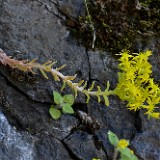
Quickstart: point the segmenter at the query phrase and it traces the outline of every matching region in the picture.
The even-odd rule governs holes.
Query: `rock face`
[[[110,106],[107,108],[103,103],[98,103],[94,97],[90,100],[89,104],[85,105],[85,96],[80,94],[76,100],[74,107],[75,110],[80,109],[84,110],[85,112],[99,123],[99,128],[93,131],[92,126],[88,127],[81,121],[77,115],[63,115],[60,119],[56,121],[51,118],[48,112],[49,108],[53,101],[52,92],[55,90],[59,91],[61,87],[61,82],[54,82],[50,74],[48,81],[40,74],[24,73],[0,64],[0,155],[0,159],[5,160],[73,160],[92,160],[92,158],[100,158],[101,160],[112,159],[113,155],[113,148],[110,144],[107,138],[108,129],[114,132],[121,138],[125,138],[131,141],[131,147],[139,158],[145,160],[160,160],[160,129],[160,122],[156,120],[147,120],[142,111],[135,113],[128,111],[125,106],[126,104],[115,97],[110,97]],[[84,2],[79,0],[6,0],[0,0],[0,47],[9,55],[17,59],[24,59],[31,60],[37,57],[40,64],[50,60],[58,62],[54,67],[59,67],[64,64],[68,65],[62,72],[66,75],[72,75],[77,74],[77,80],[84,79],[90,84],[93,80],[104,89],[107,82],[110,80],[111,88],[115,88],[117,81],[117,67],[118,61],[111,53],[96,51],[89,51],[75,39],[71,36],[69,29],[65,26],[66,18],[74,19],[85,14]],[[156,81],[160,80],[159,67],[160,61],[159,49],[157,46],[157,53],[150,60],[153,66],[153,71]],[[71,89],[67,88],[63,93],[71,93]],[[141,43],[138,38],[136,40]]]
[[[158,121],[152,120],[154,119],[148,120],[144,115],[144,113],[140,112],[140,118],[142,123],[141,124],[141,134],[137,134],[133,140],[132,142],[132,146],[133,146],[137,154],[143,159],[153,159],[157,160],[160,159],[160,146],[160,135],[159,137],[160,130],[160,126],[159,128],[160,122]]]
[[[57,159],[67,159],[67,160],[71,159],[68,153],[60,141],[52,137],[46,136],[36,137],[32,136],[26,132],[20,132],[18,131],[9,124],[5,116],[1,113],[0,114],[0,132],[1,130],[0,138],[0,142],[1,146],[0,151],[0,159],[5,160],[12,160],[10,159],[19,160],[32,160],[37,159],[39,160],[48,159],[52,160]]]
[[[94,138],[95,139],[93,135],[90,135],[84,132],[80,132],[79,131],[75,132],[65,139],[64,142],[68,147],[69,148],[72,150],[74,155],[79,159],[91,160],[94,156],[95,159],[96,157],[102,159],[106,160],[107,158],[103,150],[102,152],[102,149],[100,149],[96,146],[95,145],[94,141],[95,142]]]
[[[32,154],[33,154],[32,137],[28,137],[31,135],[27,135],[25,132],[19,133],[11,126],[10,125],[7,120],[5,116],[4,116],[1,111],[0,116],[0,142],[1,146],[0,151],[0,159],[7,160],[13,159],[17,160],[21,159],[22,160],[32,160],[33,158]]]

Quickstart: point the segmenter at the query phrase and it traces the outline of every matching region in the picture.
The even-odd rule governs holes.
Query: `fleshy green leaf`
[[[48,77],[44,70],[40,69],[40,71],[45,78],[48,79]]]
[[[74,112],[74,111],[71,106],[71,105],[67,103],[63,103],[65,104],[62,104],[62,110],[64,113],[73,114]]]
[[[132,160],[130,158],[122,154],[121,153],[120,160]]]
[[[52,118],[56,120],[60,118],[61,116],[61,111],[55,108],[51,107],[49,111],[50,114]]]
[[[64,81],[63,80],[63,84],[61,88],[61,91],[63,91],[66,86],[66,82]]]
[[[132,152],[129,148],[125,148],[123,149],[119,149],[117,150],[121,153],[121,157],[126,157],[127,158],[128,156],[128,160],[138,160],[138,159]]]
[[[109,101],[107,96],[103,96],[103,97],[105,101],[106,106],[109,106]]]
[[[110,85],[109,81],[107,81],[107,86],[106,90],[109,91]]]
[[[73,105],[74,101],[75,100],[73,95],[71,94],[66,94],[68,95],[64,95],[63,98],[63,102],[68,103],[71,105]]]
[[[118,137],[112,132],[110,130],[108,133],[108,137],[110,142],[113,146],[117,147],[117,145],[119,141]]]
[[[54,98],[54,102],[57,104],[59,104],[63,103],[63,98],[60,93],[59,93],[55,91],[53,93]]]

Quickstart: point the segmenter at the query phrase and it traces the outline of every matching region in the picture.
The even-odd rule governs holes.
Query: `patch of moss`
[[[134,50],[134,41],[138,35],[158,34],[160,29],[160,10],[158,6],[160,6],[160,0],[150,0],[146,1],[142,0],[138,4],[136,0],[125,0],[121,1],[109,0],[91,0],[86,2],[89,10],[91,19],[93,24],[96,31],[96,35],[95,48],[102,50],[112,51],[112,53],[116,53],[124,49]],[[75,20],[74,26],[71,26],[72,30],[74,30],[74,35],[80,39],[81,39],[83,43],[87,48],[91,48],[93,37],[93,32],[90,26],[90,23],[87,18],[87,14],[86,17],[81,17],[77,20]]]

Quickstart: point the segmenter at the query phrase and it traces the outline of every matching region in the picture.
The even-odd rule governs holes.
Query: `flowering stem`
[[[31,60],[33,61],[28,62],[24,60],[16,60],[8,56],[7,55],[1,48],[0,50],[0,61],[3,65],[7,65],[12,68],[16,68],[20,70],[25,72],[27,71],[31,72],[35,74],[34,70],[39,70],[42,74],[44,77],[48,79],[48,77],[46,73],[51,73],[55,81],[60,81],[60,79],[71,88],[75,91],[75,97],[77,96],[77,92],[80,92],[86,95],[87,97],[87,102],[89,101],[90,97],[90,95],[99,97],[98,98],[99,103],[100,102],[100,98],[102,95],[105,100],[107,106],[108,102],[108,101],[107,97],[112,94],[114,94],[114,92],[113,91],[109,91],[109,82],[107,88],[105,91],[101,91],[100,87],[98,85],[97,87],[97,91],[92,91],[94,87],[94,83],[92,83],[91,87],[88,89],[86,89],[87,84],[88,83],[83,80],[77,83],[73,83],[72,81],[76,78],[76,75],[72,76],[66,76],[62,74],[59,70],[60,70],[65,66],[63,65],[62,67],[54,69],[52,68],[53,66],[56,62],[53,62],[49,61],[43,64],[36,63],[37,59]]]
[[[113,160],[116,160],[118,155],[118,151],[115,147],[114,153]]]

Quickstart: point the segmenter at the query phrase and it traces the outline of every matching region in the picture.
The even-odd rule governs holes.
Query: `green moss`
[[[159,0],[141,0],[139,1],[142,6],[148,7],[151,8],[149,7],[153,8],[157,8],[158,10],[159,6],[158,8],[159,4],[158,6],[159,2],[160,4]]]
[[[92,0],[87,2],[88,9],[90,14],[90,18],[88,21],[88,15],[85,17],[81,17],[76,21],[76,25],[70,28],[74,29],[74,35],[76,35],[87,48],[91,48],[93,37],[93,33],[92,29],[90,25],[90,19],[93,24],[96,31],[96,35],[95,48],[98,48],[100,50],[110,51],[113,53],[117,53],[124,49],[128,49],[134,52],[135,48],[135,40],[139,35],[143,37],[149,33],[153,32],[153,34],[158,35],[160,28],[160,11],[158,7],[160,5],[160,1],[156,0],[140,1],[141,9],[137,9],[136,1],[131,3],[131,1],[127,0],[120,2],[112,0],[108,1],[104,0]],[[146,8],[146,4],[147,6],[149,8]]]

